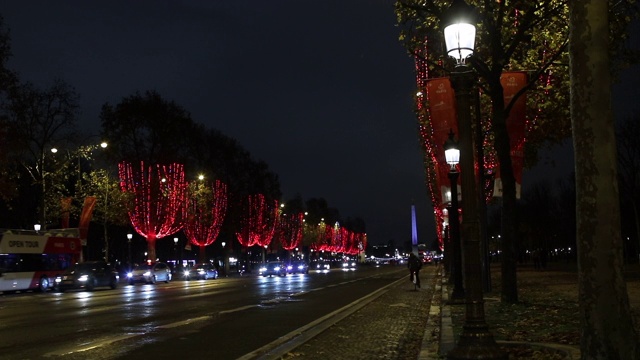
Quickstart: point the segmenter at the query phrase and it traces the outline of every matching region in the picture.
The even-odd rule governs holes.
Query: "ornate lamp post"
[[[448,139],[444,144],[446,162],[450,165],[450,170],[448,174],[451,190],[451,200],[449,210],[449,219],[450,229],[449,234],[453,250],[453,266],[452,273],[454,286],[451,297],[456,302],[465,298],[465,293],[463,285],[462,266],[462,249],[460,237],[459,208],[458,199],[458,181],[459,173],[457,168],[460,158],[460,151],[457,143],[454,139],[454,134],[451,129]]]
[[[459,132],[461,184],[463,203],[463,216],[461,234],[464,241],[465,283],[466,302],[465,321],[462,332],[455,347],[448,354],[448,359],[507,359],[507,354],[501,351],[489,330],[485,320],[482,281],[482,271],[480,247],[480,233],[477,188],[474,165],[474,151],[472,137],[471,110],[471,94],[476,77],[472,69],[466,65],[466,59],[473,54],[475,42],[475,27],[472,21],[476,10],[461,0],[454,0],[450,8],[443,13],[442,17],[447,53],[456,60],[456,67],[451,73],[451,78],[456,97]]]

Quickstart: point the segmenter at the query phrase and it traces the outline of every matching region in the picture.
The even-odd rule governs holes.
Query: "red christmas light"
[[[227,210],[227,185],[217,179],[212,186],[212,192],[210,193],[199,191],[199,184],[193,184],[188,192],[188,196],[186,212],[187,217],[184,228],[184,232],[189,242],[194,245],[199,247],[199,262],[205,262],[205,247],[210,245],[215,242],[220,232]]]
[[[303,213],[299,213],[295,214],[285,214],[281,215],[278,225],[278,236],[283,249],[290,251],[296,248],[302,240],[303,235],[304,215]]]
[[[157,258],[155,245],[156,240],[170,235],[182,229],[184,218],[184,205],[187,185],[184,178],[183,165],[179,164],[147,166],[140,162],[140,171],[136,172],[129,163],[123,162],[119,166],[120,187],[122,191],[131,195],[131,207],[128,212],[131,223],[137,233],[146,238],[148,247],[147,259],[154,262]]]
[[[240,231],[235,234],[240,244],[245,247],[250,247],[255,245],[264,246],[268,246],[273,238],[276,227],[278,215],[278,200],[268,201],[263,194],[257,194],[248,196],[245,210],[242,217],[240,227]]]

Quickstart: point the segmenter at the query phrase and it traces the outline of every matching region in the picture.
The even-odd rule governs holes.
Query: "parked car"
[[[62,292],[68,289],[84,289],[88,291],[92,291],[97,287],[109,287],[113,289],[117,288],[119,280],[118,272],[107,263],[103,261],[89,261],[81,263],[77,263],[62,274],[58,276],[54,279],[54,290]]]
[[[301,261],[294,261],[289,264],[287,268],[287,272],[294,274],[308,274],[309,270],[309,266],[305,261],[299,260]]]
[[[138,282],[150,284],[154,284],[159,281],[164,281],[166,284],[172,280],[172,273],[170,268],[167,264],[160,262],[148,263],[137,265],[132,271],[127,274],[127,280],[130,285],[133,285]]]
[[[213,279],[217,279],[219,275],[217,270],[213,264],[209,263],[199,263],[188,269],[184,269],[183,276],[186,280],[197,279],[202,280]]]
[[[259,269],[259,274],[265,277],[274,275],[273,276],[277,275],[282,277],[287,275],[286,265],[282,262],[267,262],[269,263],[262,264]]]

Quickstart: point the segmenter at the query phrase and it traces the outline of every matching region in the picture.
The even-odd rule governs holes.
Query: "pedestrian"
[[[422,265],[422,263],[418,257],[413,253],[411,253],[409,257],[408,263],[408,267],[410,272],[410,280],[418,287],[416,288],[420,288],[419,270],[421,269]]]

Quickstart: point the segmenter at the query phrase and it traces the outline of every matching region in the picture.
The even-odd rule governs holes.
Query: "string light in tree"
[[[194,245],[199,247],[199,262],[202,263],[206,261],[206,247],[214,243],[220,232],[227,210],[227,185],[217,179],[209,188],[201,182],[193,182],[189,184],[189,189],[187,198],[186,217],[184,232],[189,242]]]
[[[279,208],[277,200],[267,200],[263,194],[248,195],[243,213],[241,218],[239,231],[235,234],[241,246],[248,247],[256,245],[264,247],[268,246],[273,238],[277,222]]]
[[[146,166],[141,161],[139,171],[135,171],[130,163],[123,162],[118,165],[119,169],[120,187],[122,191],[130,195],[131,206],[128,210],[129,219],[136,232],[146,239],[148,248],[147,259],[151,261],[156,261],[156,240],[175,233],[183,227],[184,221],[184,205],[186,197],[187,182],[185,182],[183,165],[174,163],[170,165],[152,165]]]
[[[302,240],[303,235],[304,217],[304,213],[294,213],[292,214],[282,214],[278,223],[278,236],[283,249],[290,251],[298,247]]]

